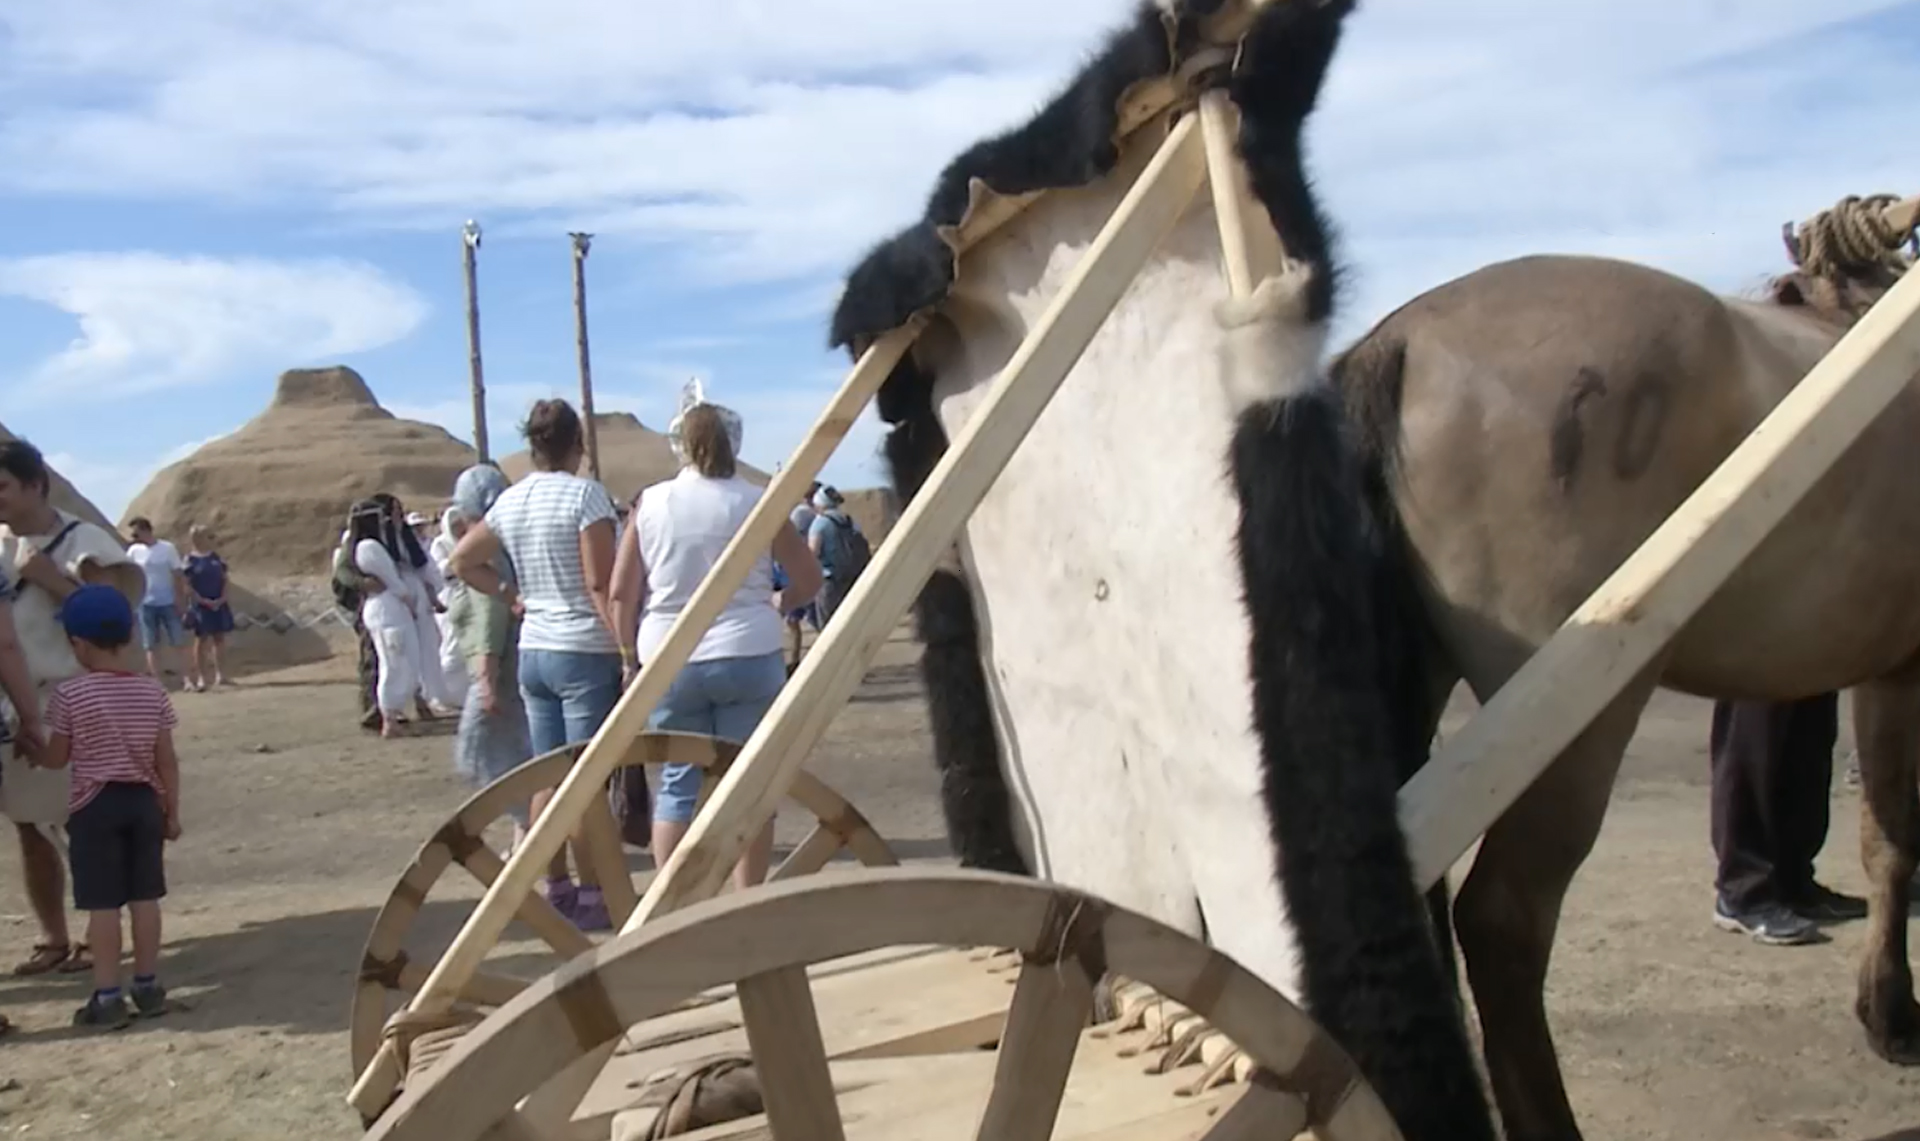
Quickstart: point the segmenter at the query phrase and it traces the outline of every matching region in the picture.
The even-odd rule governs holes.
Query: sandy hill
[[[268,408],[240,429],[159,472],[128,508],[128,518],[145,515],[162,535],[183,543],[188,525],[199,522],[214,528],[223,554],[236,570],[259,576],[322,576],[352,501],[382,490],[398,496],[408,508],[436,514],[445,504],[458,474],[475,461],[475,451],[437,426],[399,419],[381,407],[363,378],[351,368],[337,367],[285,371]]]
[[[601,482],[620,504],[630,503],[646,486],[671,478],[679,467],[666,436],[645,426],[637,417],[627,413],[595,413],[594,422],[601,465]],[[529,455],[524,450],[502,458],[499,463],[509,477],[517,480],[532,470]],[[770,481],[769,474],[742,462],[740,472],[748,481],[764,486]],[[583,461],[579,474],[587,474],[587,466]]]
[[[241,628],[229,640],[229,665],[238,667],[255,666],[275,667],[321,660],[331,655],[329,640],[288,613],[285,608],[234,582],[229,588],[229,599]],[[103,513],[57,471],[52,473],[52,500],[55,507],[112,532],[125,544],[127,539]],[[16,438],[0,424],[0,442]],[[184,534],[178,542],[184,554],[187,548]]]

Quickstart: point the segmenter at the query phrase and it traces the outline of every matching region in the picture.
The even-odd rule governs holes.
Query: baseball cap
[[[95,643],[123,643],[131,639],[133,627],[132,608],[125,596],[115,588],[102,584],[88,584],[77,588],[65,601],[60,612],[60,619],[67,634],[71,637]]]
[[[408,525],[413,526],[418,526],[426,524],[428,520],[422,513],[415,511],[408,514],[405,520]]]

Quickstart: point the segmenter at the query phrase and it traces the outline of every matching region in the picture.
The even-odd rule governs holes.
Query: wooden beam
[[[1400,795],[1401,817],[1420,886],[1430,887],[1676,635],[1893,399],[1920,375],[1920,272],[1911,270],[1854,326],[1670,517],[1612,574],[1561,628],[1405,786]]]

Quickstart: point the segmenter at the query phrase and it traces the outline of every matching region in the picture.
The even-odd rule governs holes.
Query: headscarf
[[[696,376],[683,386],[676,414],[670,422],[667,431],[668,441],[677,460],[683,467],[689,462],[682,438],[682,426],[685,415],[695,407],[706,405],[716,409],[727,432],[734,456],[738,457],[741,449],[742,425],[740,417],[732,410],[705,399],[703,382]]]
[[[399,569],[424,568],[430,562],[413,528],[393,518],[393,512],[399,501],[392,494],[382,492],[371,496],[367,502],[379,504],[382,513],[380,542],[386,547]]]
[[[454,486],[450,513],[456,511],[471,524],[483,521],[491,507],[510,486],[510,482],[499,468],[491,464],[483,463],[469,467],[460,474]],[[515,585],[517,581],[511,562],[503,548],[492,561],[493,567],[506,585]]]

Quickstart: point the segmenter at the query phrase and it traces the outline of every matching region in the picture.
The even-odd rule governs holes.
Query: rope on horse
[[[1830,278],[1860,275],[1863,271],[1883,269],[1902,274],[1911,261],[1901,248],[1916,239],[1916,229],[1898,230],[1888,216],[1888,209],[1902,200],[1894,194],[1877,194],[1864,196],[1850,195],[1801,224],[1797,232],[1789,222],[1784,234],[1790,257],[1799,268],[1814,276]]]

